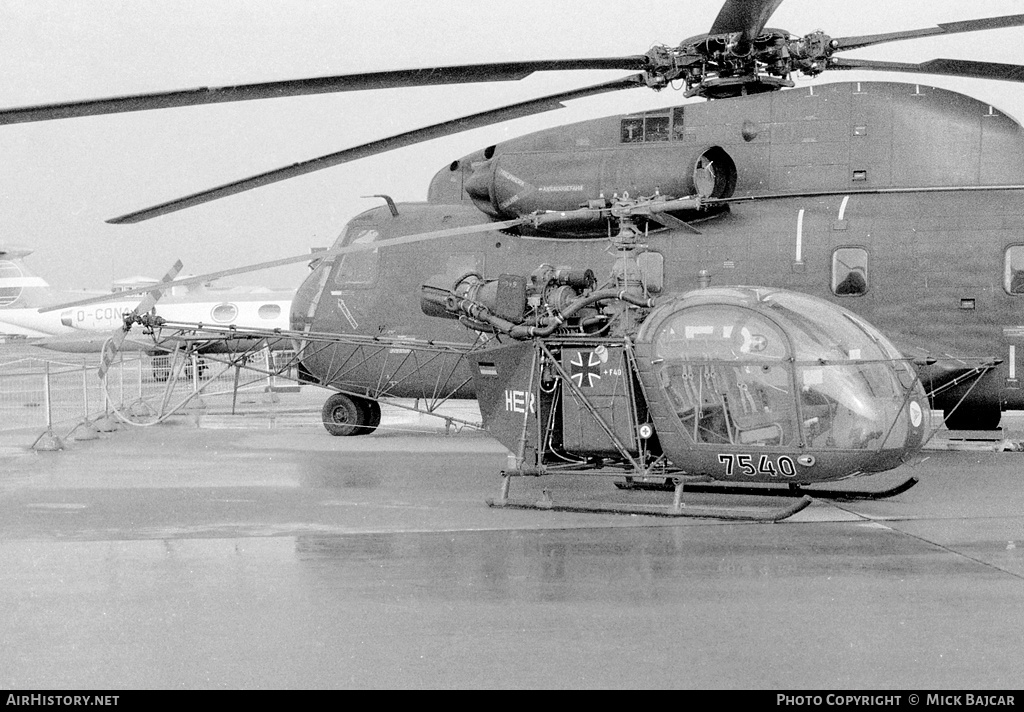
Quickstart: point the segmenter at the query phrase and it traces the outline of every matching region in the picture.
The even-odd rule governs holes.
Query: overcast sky
[[[0,127],[0,244],[34,248],[29,266],[60,288],[106,288],[115,279],[139,275],[160,276],[180,256],[188,273],[200,273],[296,254],[330,243],[350,217],[380,202],[359,196],[384,192],[399,200],[424,200],[431,175],[454,159],[501,140],[563,123],[683,103],[682,92],[638,89],[573,102],[566,109],[473,131],[326,170],[135,225],[107,225],[105,219],[209,187],[411,129],[528,98],[613,79],[629,72],[577,72],[539,74],[519,82],[347,93],[106,116]],[[709,28],[722,3],[672,0],[665,2],[523,0],[513,3],[479,0],[342,2],[334,0],[0,0],[0,105],[7,107],[154,91],[438,65],[641,54],[654,44],[674,45]],[[786,0],[768,24],[800,35],[819,28],[837,37],[919,28],[941,23],[1024,12],[1024,3],[1008,0],[965,2],[958,0]],[[1024,64],[1024,27],[886,44],[842,56],[916,62],[941,57]],[[922,76],[918,81],[966,93],[1024,120],[1024,85]],[[297,266],[237,279],[234,283],[296,286],[306,268]],[[916,81],[912,75],[843,72],[810,81]]]

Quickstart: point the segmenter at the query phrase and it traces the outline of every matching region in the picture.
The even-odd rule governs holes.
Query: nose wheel
[[[381,415],[380,405],[377,401],[341,393],[335,393],[326,400],[322,412],[322,421],[325,428],[332,436],[348,436],[365,435],[374,432],[380,423]]]

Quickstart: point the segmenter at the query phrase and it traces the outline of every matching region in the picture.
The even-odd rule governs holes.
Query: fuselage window
[[[857,296],[864,295],[868,289],[868,277],[867,250],[857,247],[847,247],[834,250],[832,263],[831,286],[833,293],[839,296]]]
[[[1013,295],[1024,295],[1024,245],[1014,245],[1006,248],[1004,263],[1004,281],[1003,285],[1006,292]]]
[[[623,118],[621,122],[621,143],[647,142],[658,142],[669,141],[671,136],[671,116],[667,114],[650,116],[635,116]]]
[[[266,304],[259,307],[258,312],[259,318],[266,320],[277,319],[280,315],[282,310],[279,304]]]
[[[334,271],[334,282],[336,286],[346,287],[359,286],[370,286],[376,282],[378,267],[378,249],[373,249],[354,252],[341,255]],[[345,242],[346,246],[366,244],[374,242],[380,236],[377,230],[365,228],[355,228],[353,237]]]
[[[649,142],[668,141],[670,133],[670,120],[669,116],[652,116],[645,119],[645,128],[644,133],[645,141]]]
[[[622,119],[621,126],[621,142],[626,143],[639,142],[643,142],[643,125],[644,121],[642,117],[630,117]]]
[[[221,323],[229,323],[235,320],[238,314],[238,309],[236,305],[229,303],[223,303],[214,307],[211,312],[211,316],[214,321]]]

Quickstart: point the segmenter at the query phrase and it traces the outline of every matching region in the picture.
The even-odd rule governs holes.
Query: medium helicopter
[[[1020,66],[948,60],[911,64],[842,59],[840,52],[905,39],[1024,25],[1023,15],[945,24],[921,30],[835,39],[819,31],[799,35],[765,26],[782,0],[731,1],[724,4],[708,33],[638,55],[590,60],[518,62],[400,71],[151,94],[0,111],[0,124],[308,93],[514,79],[536,71],[622,68],[639,73],[405,133],[205,191],[111,220],[126,224],[424,140],[547,110],[573,98],[683,82],[687,95],[712,101],[568,125],[498,143],[452,161],[434,175],[426,204],[387,204],[353,218],[332,251],[325,252],[293,301],[292,327],[312,344],[314,333],[373,339],[375,353],[354,342],[303,352],[299,365],[306,379],[340,390],[324,409],[338,434],[362,434],[374,428],[381,396],[472,395],[472,371],[461,356],[406,359],[427,333],[431,343],[466,343],[462,326],[429,323],[419,311],[419,284],[451,284],[464,274],[530,274],[539,262],[557,265],[594,263],[614,227],[607,210],[623,203],[646,237],[649,277],[668,292],[684,291],[699,284],[759,284],[809,293],[848,307],[886,331],[905,355],[914,356],[934,406],[944,410],[949,427],[996,427],[1002,409],[1024,407],[1024,393],[1017,386],[1018,301],[1024,294],[1014,275],[1024,264],[1019,208],[1024,179],[1022,127],[995,107],[958,94],[918,84],[859,82],[792,88],[792,75],[858,69],[1020,81]],[[416,236],[449,231],[426,249]],[[456,231],[493,233],[470,242]],[[966,245],[970,253],[951,261],[949,253]]]

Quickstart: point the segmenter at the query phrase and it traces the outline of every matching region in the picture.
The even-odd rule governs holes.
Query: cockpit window
[[[648,116],[645,121],[644,136],[646,142],[661,141],[669,141],[670,120],[669,116]]]
[[[866,294],[868,287],[868,277],[867,250],[857,247],[848,247],[835,250],[833,254],[832,265],[831,286],[833,293],[839,296],[860,296]]]
[[[728,306],[711,307],[697,307],[681,312],[665,322],[654,341],[656,357],[672,360],[781,360],[790,356],[788,339],[776,327],[763,317],[747,309]]]
[[[643,142],[643,117],[629,117],[622,119],[621,125],[621,139],[622,143]]]
[[[720,304],[688,306],[666,317],[652,336],[652,364],[669,406],[678,419],[680,433],[696,444],[729,444],[742,446],[791,447],[799,443],[811,448],[863,450],[881,448],[891,436],[897,443],[906,437],[908,420],[900,415],[907,402],[909,389],[921,388],[897,349],[882,334],[857,318],[823,301],[796,293],[776,292],[761,298],[753,308]]]
[[[338,258],[338,262],[334,270],[334,282],[337,287],[362,287],[369,286],[375,283],[378,271],[378,249],[373,249],[343,254]],[[380,236],[377,230],[366,228],[353,228],[351,238],[345,240],[344,245],[360,245],[374,242]]]
[[[659,362],[661,382],[686,434],[697,443],[731,443],[745,445],[792,445],[797,435],[796,406],[793,391],[791,352],[788,339],[776,325],[750,309],[718,305],[684,309],[666,320],[654,338],[654,352]]]
[[[1024,295],[1024,245],[1013,245],[1006,249],[1004,264],[1004,278],[1003,285],[1006,292],[1012,295]]]
[[[671,116],[667,113],[656,115],[631,116],[623,118],[621,122],[621,143],[656,142],[670,141],[671,135]]]

